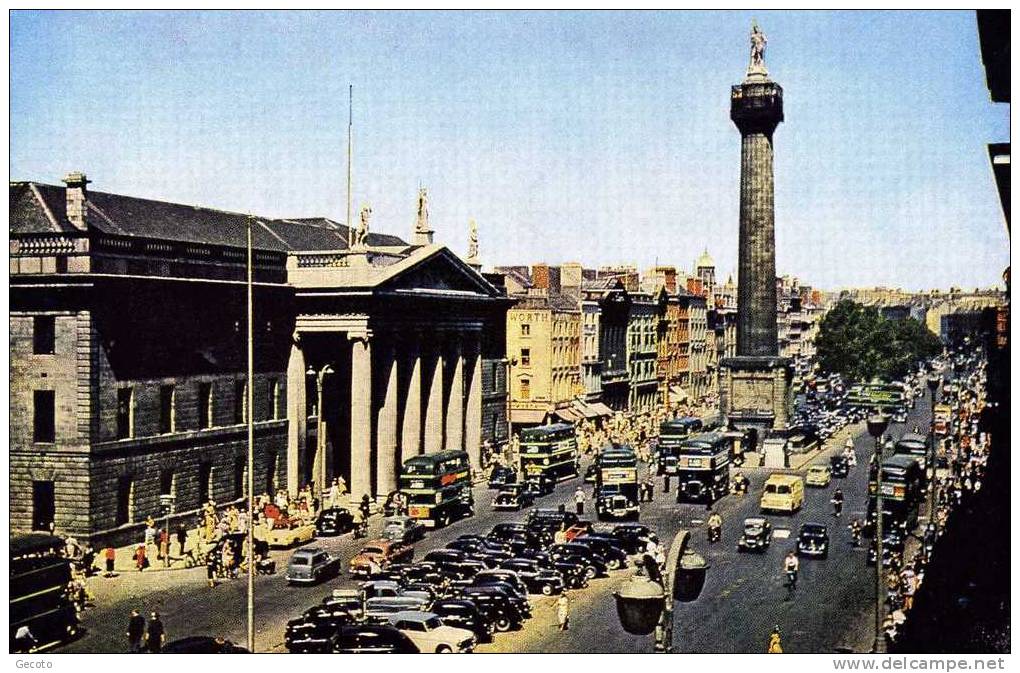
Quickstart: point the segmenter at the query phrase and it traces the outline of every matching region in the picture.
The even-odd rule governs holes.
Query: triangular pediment
[[[462,294],[466,293],[484,296],[498,296],[498,292],[480,273],[468,265],[446,248],[441,248],[430,252],[419,261],[402,269],[378,285],[376,289],[391,292],[429,292]]]

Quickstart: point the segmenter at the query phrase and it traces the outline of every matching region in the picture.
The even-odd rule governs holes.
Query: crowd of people
[[[933,520],[926,526],[916,553],[908,560],[899,552],[892,553],[889,557],[887,579],[889,611],[883,626],[887,643],[891,645],[895,643],[913,607],[915,595],[923,583],[925,572],[937,539],[941,536],[954,511],[971,495],[979,491],[987,462],[990,436],[978,431],[978,419],[984,406],[985,374],[983,363],[967,376],[956,380],[953,392],[944,394],[942,402],[952,405],[954,419],[953,430],[948,436],[939,439],[938,462],[945,466],[938,471],[933,482],[935,509]]]

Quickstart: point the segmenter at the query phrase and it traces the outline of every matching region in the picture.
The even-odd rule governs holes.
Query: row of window
[[[37,443],[55,443],[55,390],[34,390],[33,395],[33,441]],[[116,426],[116,439],[126,439],[135,437],[135,387],[130,386],[117,389]],[[178,431],[177,414],[177,385],[160,385],[158,433],[169,434]],[[213,382],[198,382],[198,429],[209,429],[215,426],[215,402]],[[247,422],[247,385],[245,381],[234,381],[233,420],[235,425]],[[269,412],[266,420],[277,420],[280,416],[280,388],[278,379],[271,379],[269,383],[267,404]]]

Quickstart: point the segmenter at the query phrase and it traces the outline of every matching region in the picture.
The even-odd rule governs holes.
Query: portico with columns
[[[288,280],[296,289],[297,313],[288,373],[288,468],[288,490],[294,492],[309,482],[319,492],[327,491],[334,477],[343,476],[355,501],[365,494],[381,499],[396,489],[401,463],[411,456],[445,450],[466,450],[473,466],[480,467],[481,455],[483,330],[489,320],[504,320],[508,300],[478,273],[443,246],[430,245],[399,252],[381,249],[359,253],[296,253],[289,264]],[[322,409],[314,405],[321,396]]]

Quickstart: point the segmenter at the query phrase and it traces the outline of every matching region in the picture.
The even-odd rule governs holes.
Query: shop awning
[[[572,404],[574,411],[578,413],[586,419],[591,419],[598,418],[600,414],[596,411],[593,408],[590,404],[582,400],[574,400]]]
[[[511,410],[511,422],[515,424],[528,425],[536,425],[544,423],[547,413],[545,410]]]
[[[610,417],[614,415],[614,411],[602,402],[597,402],[590,405],[593,410],[597,413],[599,417]]]
[[[561,419],[571,423],[575,423],[584,419],[584,416],[579,412],[570,407],[565,407],[554,411],[553,413]]]

